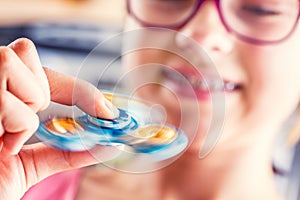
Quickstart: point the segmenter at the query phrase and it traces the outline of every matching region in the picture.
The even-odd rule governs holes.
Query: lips
[[[210,98],[211,93],[222,92],[234,92],[241,89],[241,85],[229,80],[222,80],[220,77],[208,75],[204,77],[198,73],[197,74],[193,72],[189,71],[170,69],[162,69],[162,74],[164,81],[167,86],[172,88],[175,92],[180,94],[186,96],[196,95],[198,99],[205,99]]]

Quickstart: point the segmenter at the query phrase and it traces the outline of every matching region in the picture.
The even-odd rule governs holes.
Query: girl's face
[[[262,133],[266,134],[270,133],[274,134],[291,113],[294,111],[299,101],[300,89],[300,29],[299,22],[293,34],[287,39],[277,44],[261,45],[257,45],[246,42],[239,39],[228,32],[221,21],[216,6],[213,1],[206,1],[197,12],[195,16],[183,27],[177,30],[178,32],[196,41],[207,53],[213,62],[220,76],[225,83],[229,83],[235,87],[229,88],[225,88],[226,112],[222,140],[236,141],[237,137],[244,137],[255,138],[256,135],[262,138]],[[183,60],[174,55],[156,50],[147,49],[124,56],[124,65],[127,70],[149,63],[160,63],[178,71],[188,78],[190,76],[197,77],[193,72],[193,67]],[[175,109],[179,102],[174,101],[174,93],[164,88],[156,86],[146,86],[139,89],[139,91],[145,98],[152,99],[166,106],[166,108],[170,115],[169,120],[176,124],[179,119],[179,109]],[[205,130],[209,127],[209,119],[211,116],[210,100],[204,90],[195,90],[200,111],[201,116],[199,122],[200,131]],[[140,23],[136,21],[133,17],[128,16],[126,25],[126,29],[130,30],[141,27]],[[179,82],[172,80],[173,85],[180,91],[178,88],[183,87]],[[143,36],[131,42],[143,40]],[[176,38],[174,42],[182,45]],[[233,137],[235,140],[227,140]],[[211,90],[212,93],[218,92]]]

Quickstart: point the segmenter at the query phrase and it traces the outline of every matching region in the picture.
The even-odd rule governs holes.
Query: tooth
[[[218,81],[218,80],[214,82],[213,87],[214,90],[223,90],[224,89],[224,85],[222,81]]]
[[[185,79],[181,76],[177,75],[179,74],[173,73],[167,73],[169,72],[165,73],[167,75],[165,76],[173,80],[174,80],[179,83],[183,84],[186,83]]]
[[[228,90],[234,90],[236,86],[235,85],[235,84],[231,82],[227,82],[225,85],[225,89]]]
[[[205,82],[206,81],[200,80],[199,79],[198,84],[199,89],[204,90],[208,90],[208,88],[209,88],[207,83]]]
[[[215,90],[216,89],[216,85],[215,81],[211,80],[208,80],[210,81],[206,81],[208,82],[208,86],[210,90]]]
[[[187,82],[187,79],[181,76],[177,75],[176,78],[179,83],[183,84],[187,84],[188,80]]]
[[[194,77],[189,78],[188,81],[192,84],[190,85],[194,86],[198,84],[198,79]]]
[[[175,81],[176,82],[180,84],[190,84],[193,88],[197,88],[201,90],[232,90],[236,89],[236,85],[232,82],[228,82],[224,83],[223,81],[219,80],[209,79],[207,80],[198,78],[193,76],[189,77],[181,76],[179,74],[167,71],[164,71],[163,73],[165,77]]]

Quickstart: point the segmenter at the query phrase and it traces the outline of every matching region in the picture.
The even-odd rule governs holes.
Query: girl
[[[210,128],[210,122],[213,112],[210,105],[213,96],[220,91],[214,88],[198,87],[196,83],[201,83],[203,78],[198,69],[185,59],[167,51],[163,52],[157,49],[143,49],[131,53],[124,56],[124,67],[129,74],[147,64],[152,63],[158,63],[166,68],[180,73],[192,86],[197,105],[194,109],[199,111],[201,116],[197,126],[195,139],[183,155],[171,164],[152,172],[140,174],[126,173],[99,167],[86,170],[76,195],[76,199],[210,199],[280,199],[284,198],[278,191],[275,185],[271,158],[273,142],[277,134],[281,131],[285,121],[291,116],[298,106],[300,91],[300,60],[297,55],[300,49],[299,21],[300,5],[299,0],[265,0],[261,1],[251,0],[145,0],[127,0],[128,15],[124,30],[135,30],[140,28],[151,27],[172,30],[171,38],[169,33],[165,39],[174,43],[184,51],[190,51],[190,39],[197,43],[209,56],[218,72],[219,76],[223,83],[222,89],[226,99],[224,124],[217,141],[209,155],[202,156],[201,152]],[[168,121],[177,125],[181,123],[181,117],[182,111],[175,106],[182,105],[171,99],[189,99],[190,95],[183,92],[186,86],[177,78],[162,70],[160,75],[164,81],[162,85],[150,84],[135,90],[142,97],[164,105],[168,113]],[[145,40],[149,40],[148,29],[137,36],[131,45]],[[204,77],[210,81],[217,82],[216,76]],[[7,186],[6,194],[12,193],[13,188]],[[132,84],[141,83],[135,80]],[[158,31],[154,30],[155,34],[159,35]],[[176,94],[168,89],[174,89]]]

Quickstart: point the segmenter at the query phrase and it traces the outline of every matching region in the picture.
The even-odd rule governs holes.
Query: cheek
[[[246,113],[250,115],[255,121],[266,120],[281,122],[283,121],[293,112],[299,101],[300,91],[300,57],[292,52],[299,52],[299,48],[298,50],[291,51],[292,44],[286,43],[285,44],[268,47],[257,47],[251,50],[250,58],[248,57],[243,60],[252,61],[244,63],[246,72],[248,75],[248,81],[245,96],[245,102],[248,102]]]

